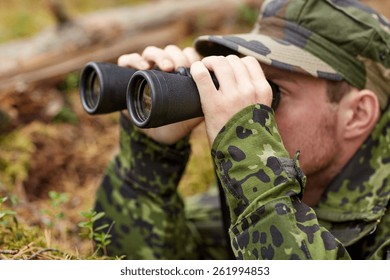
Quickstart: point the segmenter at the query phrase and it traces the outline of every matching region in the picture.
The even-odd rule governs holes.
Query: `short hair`
[[[352,86],[350,84],[343,80],[344,81],[335,81],[327,80],[327,92],[328,100],[330,103],[334,103],[338,104],[342,98],[352,90]]]

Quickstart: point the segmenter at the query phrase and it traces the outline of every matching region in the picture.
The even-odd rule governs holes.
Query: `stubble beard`
[[[315,151],[312,155],[308,155],[302,166],[303,171],[307,177],[307,181],[305,189],[305,194],[315,196],[308,199],[311,201],[318,201],[321,195],[333,179],[340,171],[342,167],[339,162],[339,158],[343,152],[340,144],[337,140],[337,112],[331,110],[329,114],[325,114],[321,121],[322,125],[316,129],[310,142],[308,142],[306,150]]]

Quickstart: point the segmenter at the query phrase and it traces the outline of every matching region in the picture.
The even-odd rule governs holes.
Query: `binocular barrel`
[[[139,71],[134,74],[129,83],[127,91],[127,106],[132,120],[136,126],[143,128],[157,127],[201,116],[203,115],[199,94],[195,83],[189,73],[188,69],[179,67],[178,72],[173,73],[169,73],[156,70],[149,70]]]
[[[101,62],[89,62],[84,67],[81,73],[80,84],[79,88],[82,106],[86,112],[92,115],[97,114],[105,114],[126,109],[126,93],[128,81],[137,70],[128,68],[120,67],[114,64]]]

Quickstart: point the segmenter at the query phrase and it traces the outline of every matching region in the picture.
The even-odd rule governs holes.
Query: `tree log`
[[[240,5],[249,5],[256,8],[260,4],[255,0],[220,0],[216,1],[200,0],[167,0],[163,1],[159,0],[136,6],[128,6],[99,11],[79,18],[73,18],[61,25],[47,29],[33,37],[0,45],[0,93],[6,91],[21,91],[30,83],[44,81],[80,69],[87,61],[115,61],[119,55],[140,50],[149,45],[161,46],[173,43],[177,43],[186,36],[195,33],[198,25],[205,29],[205,27],[211,32],[237,18]]]

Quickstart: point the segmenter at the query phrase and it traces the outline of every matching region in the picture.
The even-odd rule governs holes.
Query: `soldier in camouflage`
[[[224,230],[217,188],[210,188],[210,192],[183,200],[176,189],[190,155],[189,132],[202,120],[196,119],[146,131],[134,127],[125,114],[121,114],[120,152],[109,165],[97,194],[96,210],[107,214],[100,224],[115,222],[111,230],[112,242],[108,249],[110,255],[123,255],[129,259],[228,259],[231,251],[236,259],[390,259],[390,213],[388,209],[390,194],[390,25],[385,18],[355,0],[267,0],[262,3],[260,15],[252,33],[226,36],[202,36],[195,41],[195,49],[188,48],[182,51],[172,45],[162,49],[148,47],[143,53],[121,56],[118,65],[144,69],[155,66],[168,71],[178,66],[191,66],[191,72],[199,90],[207,133],[217,176],[225,195],[229,218],[228,229]],[[279,86],[281,98],[278,108],[271,108],[272,93],[267,79]],[[220,84],[218,91],[211,81],[209,70],[214,71]]]

